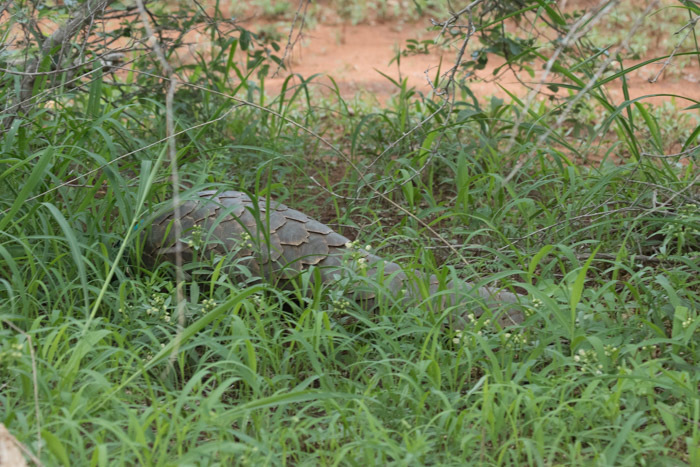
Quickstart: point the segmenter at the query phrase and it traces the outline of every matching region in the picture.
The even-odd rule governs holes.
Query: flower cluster
[[[342,313],[347,311],[350,306],[350,302],[348,300],[341,298],[342,299],[334,300],[332,302],[334,309]]]
[[[694,320],[693,319],[691,316],[688,316],[685,320],[681,322],[681,325],[683,329],[687,329],[692,325]]]
[[[203,313],[207,313],[212,310],[217,306],[217,302],[215,300],[211,299],[204,299],[202,302],[202,311]]]
[[[8,345],[4,348],[0,350],[0,362],[7,361],[15,360],[20,358],[23,356],[24,344],[22,343],[16,343]]]
[[[527,337],[524,334],[518,333],[513,334],[509,332],[504,332],[503,336],[506,341],[506,348],[512,348],[516,346],[520,346],[524,345],[528,343]]]
[[[145,355],[145,359],[147,362],[152,360],[154,356],[152,352],[148,351]],[[160,344],[161,349],[163,349],[165,346],[164,342]]]
[[[484,336],[485,332],[484,331],[488,330],[491,323],[490,319],[486,318],[481,324],[480,329],[474,331],[473,334],[479,336]],[[476,324],[479,318],[473,313],[469,313],[465,315],[466,320],[473,325]],[[459,331],[455,331],[455,336],[453,339],[454,344],[459,344],[460,341],[463,341],[464,336],[463,332],[458,330]]]
[[[597,352],[593,349],[586,350],[581,349],[574,355],[573,359],[580,367],[579,369],[582,373],[587,371],[595,375],[602,375],[604,366],[599,362]],[[611,358],[616,358],[620,348],[612,345],[605,345],[604,350],[605,356]],[[624,372],[623,368],[618,365],[618,370]]]
[[[358,242],[356,241],[350,241],[345,244],[345,247],[349,249],[356,249],[361,250],[363,249],[368,252],[372,250],[372,246],[368,244],[361,248],[358,247]]]
[[[455,345],[466,344],[466,336],[464,332],[460,330],[454,330],[454,336],[452,340]],[[481,329],[473,332],[474,335],[479,336],[484,336],[484,331]],[[471,322],[475,322],[474,313],[467,315],[467,317]],[[486,320],[486,322],[490,322],[490,320]]]
[[[255,245],[253,244],[251,235],[249,233],[245,232],[240,235],[239,244],[242,247],[248,249],[253,249]]]
[[[595,350],[591,349],[588,350],[580,349],[577,354],[575,354],[573,358],[576,363],[580,366],[579,370],[582,372],[588,371],[596,375],[602,375],[603,365],[598,362],[598,358]]]
[[[149,301],[150,307],[146,309],[146,314],[150,316],[156,316],[162,313],[162,319],[168,324],[171,320],[171,316],[169,312],[168,314],[169,302],[170,300],[166,299],[166,294],[153,293]]]
[[[191,248],[197,250],[202,247],[204,243],[203,234],[203,228],[199,225],[195,225],[190,232],[190,237],[186,240],[186,244]]]
[[[476,323],[478,319],[474,313],[470,313],[466,315],[466,317],[470,323]],[[482,322],[482,327],[486,327],[490,326],[491,322],[491,320],[487,318]],[[480,331],[478,334],[480,335]]]
[[[535,314],[537,309],[541,308],[543,304],[542,300],[541,300],[537,298],[533,298],[531,301],[531,306],[524,309],[524,314],[528,317],[529,317]]]
[[[154,293],[151,297],[150,302],[150,307],[146,310],[146,314],[151,315],[158,314],[161,310],[166,312],[167,308],[167,304],[165,303],[165,299],[163,295]]]
[[[349,256],[357,265],[359,270],[364,271],[367,267],[367,253],[372,250],[372,246],[368,244],[363,247],[358,247],[357,241],[346,242],[345,246],[350,252]]]
[[[608,357],[612,357],[617,354],[618,350],[619,352],[619,347],[618,347],[611,345],[605,345],[604,348],[605,355]]]
[[[264,303],[262,293],[258,292],[252,295],[251,295],[249,299],[256,307],[260,309],[263,307]]]

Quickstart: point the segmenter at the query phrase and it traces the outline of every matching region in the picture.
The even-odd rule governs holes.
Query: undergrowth
[[[285,99],[264,97],[264,74],[256,74],[272,60],[243,47],[246,60],[227,60],[220,49],[216,66],[204,57],[177,70],[194,85],[181,84],[173,101],[182,196],[211,187],[241,189],[280,200],[331,225],[336,230],[407,268],[505,288],[521,293],[526,322],[505,330],[488,322],[488,313],[461,331],[444,325],[460,307],[432,312],[427,300],[405,304],[385,296],[371,313],[345,298],[333,284],[301,290],[281,290],[240,274],[215,274],[204,264],[187,264],[186,309],[180,313],[172,264],[149,266],[142,259],[140,236],[157,211],[167,209],[172,190],[165,162],[165,111],[159,78],[144,73],[146,55],[132,65],[128,75],[109,80],[96,70],[78,87],[47,81],[37,84],[35,104],[26,114],[3,112],[0,172],[0,421],[46,465],[385,465],[522,465],[700,465],[700,231],[697,104],[676,95],[678,119],[640,99],[612,102],[602,86],[593,86],[566,122],[557,122],[569,101],[476,99],[466,81],[458,82],[454,105],[442,107],[439,95],[422,95],[395,80],[396,96],[386,108],[350,107],[337,91],[321,97],[309,86],[290,87]],[[20,77],[0,72],[2,99],[14,103]],[[580,90],[593,75],[583,60],[581,75],[570,75],[569,90]],[[225,50],[242,47],[240,30]],[[347,157],[319,140],[320,134]]]

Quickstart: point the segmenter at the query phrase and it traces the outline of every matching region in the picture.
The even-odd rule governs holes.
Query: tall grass
[[[339,93],[321,98],[308,85],[293,89],[285,97],[265,101],[262,81],[253,79],[265,61],[227,61],[224,74],[204,58],[183,68],[196,86],[181,86],[174,100],[182,196],[212,185],[246,189],[283,199],[409,268],[520,291],[528,318],[522,326],[502,330],[481,317],[461,332],[443,325],[457,308],[433,311],[428,300],[401,304],[384,295],[372,314],[343,297],[342,284],[312,287],[308,276],[300,280],[300,290],[282,290],[204,261],[186,265],[188,308],[182,329],[176,320],[174,275],[169,264],[148,267],[141,259],[140,234],[172,191],[161,161],[165,153],[165,112],[157,81],[134,63],[128,88],[91,73],[86,94],[44,83],[31,114],[16,117],[0,141],[0,421],[46,465],[288,465],[391,464],[580,465],[700,465],[700,255],[700,217],[698,213],[697,122],[679,117],[670,122],[642,99],[613,103],[598,82],[566,124],[557,124],[564,104],[472,99],[467,86],[452,107],[409,132],[439,107],[434,96],[421,96],[399,81],[392,105],[351,116]],[[329,136],[340,126],[347,130],[336,142],[363,171],[362,177],[313,135]],[[468,268],[426,231],[427,224],[470,261]],[[15,76],[0,74],[2,100],[15,100]],[[570,90],[582,91],[593,74],[583,61]],[[416,216],[398,212],[367,185]],[[590,155],[604,155],[603,163],[580,164]],[[232,105],[231,94],[257,105]],[[655,157],[678,146],[677,156]],[[523,169],[505,181],[519,160]],[[677,142],[666,139],[671,122]],[[692,102],[677,113],[698,111]],[[367,157],[390,148],[380,159]]]

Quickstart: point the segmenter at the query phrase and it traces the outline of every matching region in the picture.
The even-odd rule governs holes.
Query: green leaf
[[[672,329],[672,338],[681,338],[685,334],[683,326],[683,322],[687,321],[689,314],[689,310],[687,307],[679,305],[675,307],[674,314],[673,324]]]
[[[249,339],[245,339],[245,344],[247,352],[248,364],[249,367],[253,373],[257,373],[257,361],[255,349],[253,345]]]
[[[59,459],[61,465],[68,466],[72,465],[72,464],[65,448],[61,442],[59,438],[52,433],[46,430],[42,430],[42,438],[44,439],[49,450],[53,455]]]
[[[575,322],[576,309],[581,298],[588,270],[602,244],[599,244],[578,273],[577,277],[574,283],[570,300],[571,317],[572,337],[573,335],[573,329]]]
[[[88,282],[84,263],[80,245],[72,228],[58,208],[50,203],[42,203],[43,206],[47,207],[59,225],[64,235],[65,239],[68,244],[74,262],[77,268],[82,287],[83,296],[86,313],[89,311]]]
[[[141,368],[124,381],[109,394],[99,400],[92,409],[100,407],[110,399],[114,395],[130,384],[134,379],[171,355],[174,350],[179,348],[185,342],[191,338],[205,327],[218,318],[224,313],[235,313],[235,308],[239,307],[243,301],[255,293],[260,292],[265,288],[261,285],[256,285],[233,295],[230,299],[220,304],[211,311],[187,327],[167,344],[149,361]]]
[[[624,443],[628,443],[629,441],[628,437],[637,421],[645,413],[641,412],[636,412],[631,416],[620,430],[620,431],[615,434],[615,442],[606,449],[603,454],[604,457],[599,460],[605,465],[617,465],[620,463],[620,459],[618,459],[618,455]]]
[[[43,179],[46,175],[46,170],[53,157],[53,148],[49,147],[42,151],[40,151],[36,154],[41,154],[38,161],[34,167],[31,174],[25,181],[23,179],[23,185],[12,206],[8,212],[0,218],[0,231],[2,231],[24,204],[32,191]]]
[[[420,148],[418,156],[419,166],[423,166],[425,163],[431,150],[432,145],[436,137],[440,133],[438,130],[433,132],[429,133],[423,141]]]
[[[528,266],[528,275],[531,280],[534,278],[534,272],[540,262],[555,246],[551,245],[546,245],[539,250],[533,257]]]
[[[93,79],[90,88],[88,102],[86,112],[89,118],[97,118],[102,115],[101,108],[101,103],[100,103],[103,78],[101,66],[93,72]]]

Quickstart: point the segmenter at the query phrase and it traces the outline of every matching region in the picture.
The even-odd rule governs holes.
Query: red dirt
[[[378,70],[394,78],[408,78],[408,84],[420,92],[427,93],[431,90],[425,75],[434,78],[440,64],[440,55],[436,54],[402,57],[400,70],[396,63],[387,65],[395,55],[398,47],[404,47],[407,39],[433,39],[436,33],[426,31],[427,21],[419,24],[366,24],[341,26],[320,24],[314,29],[305,32],[291,55],[289,72],[299,74],[306,78],[317,73],[324,75],[314,80],[315,84],[322,87],[330,85],[329,75],[336,81],[344,98],[352,97],[358,92],[375,96],[381,104],[399,91],[392,83],[380,74]],[[655,75],[661,67],[661,63],[649,65],[628,75],[628,86],[632,98],[654,94],[674,94],[700,100],[700,70],[696,60],[680,72],[674,69],[674,77],[668,78],[665,72],[657,82],[652,84],[648,80]],[[491,58],[486,69],[481,71],[479,77],[491,80],[471,82],[471,89],[478,96],[489,96],[508,97],[496,83],[521,97],[526,96],[528,91],[510,71],[501,73],[495,81],[491,72],[504,61]],[[455,60],[455,51],[447,51],[442,54],[442,72],[448,69]],[[266,85],[274,93],[280,89],[286,75],[267,80]],[[617,104],[623,101],[621,84],[609,86],[611,96]],[[523,72],[520,79],[534,85],[542,73],[541,69],[534,78]],[[671,50],[654,50],[637,62],[656,56],[667,55]],[[645,100],[657,104],[671,98],[667,97],[656,97]],[[690,105],[688,101],[678,101],[681,108]],[[254,29],[256,25],[253,20],[248,26]],[[627,67],[634,62],[626,62]]]
[[[314,29],[304,33],[304,38],[295,48],[289,60],[289,72],[297,73],[305,77],[318,73],[325,75],[315,80],[318,85],[330,85],[329,75],[336,81],[344,98],[352,97],[358,92],[374,95],[382,102],[398,91],[395,85],[379,73],[380,71],[395,79],[408,77],[408,84],[425,93],[430,91],[426,76],[426,69],[433,79],[441,58],[435,55],[421,55],[401,58],[401,68],[395,63],[389,65],[399,46],[404,47],[408,38],[425,39],[432,38],[422,25],[410,24],[397,25],[393,24],[385,24],[371,25],[361,24],[353,26],[320,25]],[[278,91],[281,86],[284,76],[267,81],[273,92]]]

